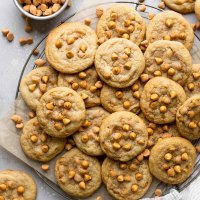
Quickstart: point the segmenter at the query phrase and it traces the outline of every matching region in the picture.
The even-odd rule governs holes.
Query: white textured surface
[[[24,64],[34,45],[28,45],[21,48],[18,41],[20,37],[32,35],[34,38],[34,43],[36,44],[53,27],[58,24],[61,19],[68,14],[73,13],[77,8],[81,8],[86,7],[92,4],[96,4],[99,2],[103,2],[107,0],[73,0],[74,2],[73,7],[64,12],[62,15],[53,20],[46,22],[33,22],[34,31],[30,34],[27,34],[24,30],[25,23],[21,16],[21,15],[15,6],[12,0],[7,0],[5,1],[1,0],[0,3],[1,12],[0,13],[0,29],[7,28],[15,34],[15,39],[11,44],[0,34],[0,118],[8,109],[10,104],[14,99],[18,81],[22,68]],[[13,156],[5,151],[0,146],[0,170],[8,169],[6,168],[23,170],[33,175],[37,183],[38,187],[38,200],[61,200],[63,199],[42,182],[35,172]],[[186,189],[188,190],[184,193],[182,199],[187,200],[195,200],[200,199],[199,195],[200,193],[199,188],[195,187],[195,182],[189,187],[193,190]],[[150,5],[157,5],[161,0],[146,0],[145,2]],[[196,21],[196,19],[193,14],[193,16],[187,16],[190,21]]]

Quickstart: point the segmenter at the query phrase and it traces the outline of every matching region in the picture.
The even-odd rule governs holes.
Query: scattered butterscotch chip
[[[145,5],[141,5],[139,8],[140,13],[141,12],[145,12],[146,8],[146,6]]]
[[[99,196],[94,199],[96,200],[102,200],[104,199],[100,196]]]
[[[84,22],[86,25],[90,25],[91,23],[91,19],[90,18],[86,18],[85,17]]]
[[[26,44],[27,44],[26,38],[22,37],[19,39],[20,46],[21,45],[22,46]]]
[[[48,171],[49,169],[49,165],[47,164],[43,164],[42,163],[41,168],[43,171]]]
[[[165,9],[165,3],[164,2],[160,2],[158,5],[158,8],[163,9]]]
[[[195,148],[197,153],[200,153],[200,145],[197,145]]]
[[[29,118],[34,118],[35,116],[35,112],[31,111],[28,113]]]
[[[18,123],[20,124],[16,124],[16,128],[18,129],[22,129],[24,125],[22,124],[24,123]]]
[[[99,6],[96,8],[96,15],[99,19],[103,14],[103,8]]]
[[[156,194],[154,195],[158,197],[162,196],[162,190],[158,188],[157,188],[154,193]]]
[[[21,116],[17,115],[13,115],[11,118],[11,119],[14,123],[18,124],[22,122],[22,120]]]
[[[148,19],[151,20],[152,20],[155,15],[153,13],[149,13],[148,15]]]
[[[26,38],[27,45],[28,44],[32,44],[33,42],[33,38],[31,37],[30,37]]]
[[[68,6],[71,7],[72,5],[72,0],[68,0]]]
[[[44,66],[46,64],[46,60],[40,59],[36,59],[38,60],[35,60],[34,64],[38,67]]]
[[[32,26],[30,25],[26,25],[24,29],[25,29],[26,32],[31,32],[32,30]]]
[[[9,29],[5,28],[1,30],[3,31],[2,32],[3,36],[7,37],[6,36],[8,35],[9,31]]]
[[[14,39],[14,34],[10,32],[6,35],[7,40],[10,42],[12,42]]]
[[[69,143],[68,143],[65,145],[65,149],[68,151],[72,149],[73,147],[73,145]]]
[[[33,55],[38,55],[39,53],[39,49],[37,48],[33,51]]]

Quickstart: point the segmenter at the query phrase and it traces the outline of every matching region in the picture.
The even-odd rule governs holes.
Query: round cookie
[[[3,200],[25,199],[26,200],[35,200],[37,191],[36,185],[33,179],[27,174],[21,171],[5,170],[4,171],[0,171],[0,199]]]
[[[191,174],[195,164],[196,156],[196,152],[194,146],[187,140],[183,138],[179,137],[174,137],[172,138],[167,138],[160,141],[152,148],[149,160],[149,167],[152,174],[158,179],[166,183],[171,184],[179,184],[185,181],[190,175]]]
[[[27,122],[24,127],[20,139],[21,146],[24,152],[29,158],[43,162],[46,162],[52,159],[64,149],[66,141],[63,139],[58,138],[54,138],[48,135],[44,132],[42,128],[40,128],[39,123],[36,117]]]
[[[100,97],[102,105],[105,109],[112,113],[114,112],[121,111],[129,111],[134,113],[137,114],[140,112],[140,104],[139,106],[140,97],[142,89],[142,86],[139,81],[136,81],[131,88],[118,89],[116,88],[111,87],[105,84],[104,85],[101,91]]]
[[[195,12],[196,16],[198,19],[199,21],[200,19],[200,0],[196,0],[195,3]]]
[[[184,89],[186,93],[187,97],[190,97],[200,93],[200,83],[199,85],[200,79],[200,64],[193,64],[192,68],[192,72],[187,81],[185,85],[184,84]]]
[[[52,68],[47,66],[43,67],[37,68],[28,73],[25,77],[23,77],[21,81],[19,90],[20,90],[21,95],[25,102],[32,110],[36,110],[37,106],[42,95],[47,91],[57,86],[58,73]]]
[[[195,140],[200,138],[200,95],[195,95],[186,100],[179,108],[176,115],[176,120],[177,126],[181,135],[186,138],[190,140]]]
[[[101,167],[99,162],[96,158],[88,156],[84,154],[79,150],[77,148],[73,148],[62,156],[62,157],[57,160],[55,167],[55,177],[58,184],[65,192],[72,196],[76,197],[85,198],[91,195],[100,187],[101,183]]]
[[[45,132],[53,137],[57,137],[62,138],[66,137],[72,134],[78,130],[82,124],[85,118],[85,106],[83,101],[81,97],[78,93],[71,89],[66,87],[58,87],[50,90],[44,94],[40,100],[40,102],[37,107],[36,111],[38,120],[41,127]]]
[[[183,103],[186,99],[186,95],[182,87],[177,83],[167,78],[163,77],[155,77],[148,81],[143,90],[140,101],[140,106],[143,113],[148,120],[157,124],[164,124],[174,122],[176,117],[176,113],[178,109]]]
[[[188,21],[180,14],[173,11],[166,11],[158,14],[152,19],[147,28],[146,37],[147,40],[151,43],[158,40],[171,40],[181,42],[186,48],[190,50],[193,46],[194,40],[194,33],[192,28]]]
[[[69,87],[73,89],[80,94],[83,99],[85,103],[86,107],[91,107],[100,105],[100,92],[102,87],[102,83],[100,80],[94,67],[87,69],[84,71],[77,74],[70,75],[60,73],[58,77],[58,86],[67,87]]]
[[[106,10],[103,14],[98,22],[97,27],[97,35],[100,40],[105,41],[111,38],[116,38],[116,37],[128,39],[138,45],[143,41],[145,34],[146,30],[146,26],[145,22],[138,12],[132,8],[124,4],[116,4]]]
[[[81,128],[79,128],[78,132],[74,134],[73,135],[74,140],[78,148],[83,152],[88,155],[95,156],[99,156],[104,154],[100,146],[99,139],[99,130],[103,120],[105,118],[109,115],[109,113],[101,107],[94,107],[86,110],[86,118]]]
[[[108,158],[106,158],[103,163],[102,168],[102,177],[109,193],[111,195],[116,199],[121,200],[127,199],[128,200],[136,200],[141,198],[146,193],[150,186],[152,181],[152,177],[150,173],[148,165],[146,161],[139,161],[136,159],[132,160],[128,162],[121,162],[112,160]]]
[[[139,77],[143,71],[145,66],[145,62],[144,57],[140,49],[137,45],[126,39],[122,38],[113,38],[100,45],[97,51],[95,57],[95,65],[97,72],[102,80],[112,87],[120,88],[124,88],[132,85]]]
[[[177,12],[182,13],[184,14],[193,12],[194,11],[195,1],[196,0],[164,0],[164,3],[171,9]]]
[[[142,152],[145,148],[147,144],[148,136],[146,127],[144,123],[141,118],[134,114],[130,112],[126,111],[119,111],[121,112],[116,112],[110,115],[106,118],[104,119],[102,124],[100,128],[100,134],[99,132],[101,148],[107,156],[116,160],[125,161],[131,160],[132,159]]]
[[[89,27],[81,23],[77,22],[69,23],[64,23],[58,27],[51,31],[46,40],[45,54],[48,61],[51,65],[54,68],[58,71],[64,73],[71,74],[79,72],[91,66],[94,60],[95,53],[97,46],[97,37],[95,32]]]
[[[179,42],[173,41],[159,40],[149,45],[144,54],[146,67],[145,66],[144,74],[147,74],[149,78],[152,78],[158,76],[163,76],[173,80],[181,85],[183,85],[187,80],[191,73],[192,67],[192,59],[190,54],[188,50]]]

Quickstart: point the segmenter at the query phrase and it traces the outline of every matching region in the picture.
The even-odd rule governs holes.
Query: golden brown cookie
[[[199,21],[200,19],[200,0],[196,0],[195,3],[195,12],[196,16],[198,19]]]
[[[179,184],[185,181],[190,175],[191,174],[195,164],[196,156],[196,152],[194,146],[187,140],[183,138],[179,137],[174,137],[172,138],[167,138],[160,141],[152,148],[149,160],[149,165],[151,173],[158,179],[166,183],[171,184]]]

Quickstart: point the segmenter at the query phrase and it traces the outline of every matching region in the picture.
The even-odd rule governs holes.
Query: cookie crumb
[[[72,0],[69,0],[68,2],[68,6],[71,7],[72,5]]]
[[[99,19],[103,14],[103,12],[104,12],[102,7],[98,6],[97,8],[96,6],[96,15]]]
[[[99,196],[94,199],[96,200],[102,200],[104,199],[100,196]]]
[[[28,113],[29,118],[34,118],[35,116],[35,112],[31,111]]]
[[[200,145],[197,145],[195,148],[197,153],[200,153]]]

